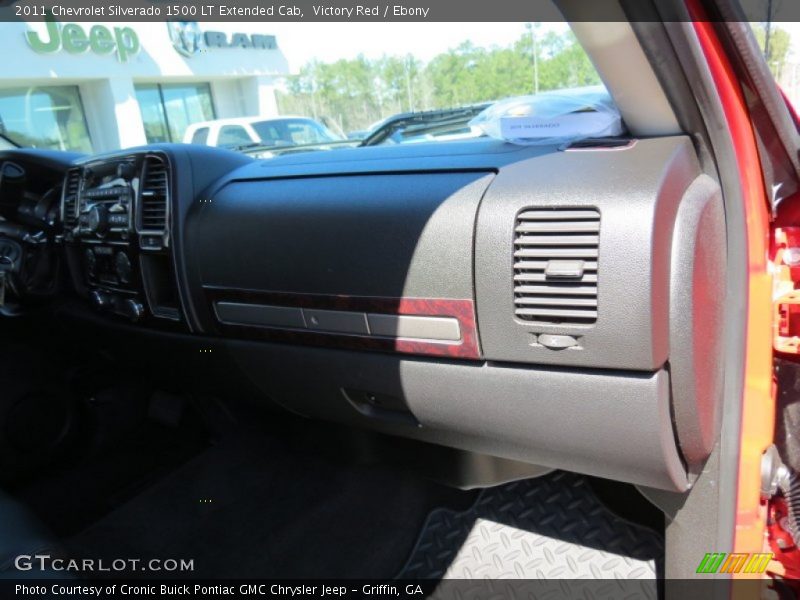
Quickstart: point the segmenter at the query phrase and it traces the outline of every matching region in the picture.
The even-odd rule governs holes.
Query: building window
[[[4,89],[0,89],[0,130],[8,137],[22,146],[38,148],[91,153],[92,148],[79,91],[78,86],[47,86]]]
[[[213,120],[215,116],[209,83],[194,83],[190,84],[137,84],[135,90],[145,128],[147,143],[168,142],[181,142],[188,125],[202,121]]]
[[[170,142],[170,138],[163,104],[161,100],[160,92],[157,85],[136,86],[135,91],[145,129],[146,138],[148,143]]]

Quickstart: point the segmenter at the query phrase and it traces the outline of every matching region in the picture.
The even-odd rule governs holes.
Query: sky
[[[212,24],[216,29],[229,32],[242,31],[251,31],[255,24],[260,33],[276,35],[279,47],[288,61],[291,72],[296,73],[313,58],[326,63],[342,59],[352,59],[363,53],[367,58],[378,58],[384,55],[404,56],[409,53],[426,62],[443,52],[456,47],[468,39],[478,47],[507,46],[517,40],[527,32],[524,22],[497,23],[383,22],[291,22],[245,23],[227,22]],[[800,62],[800,22],[780,22],[775,25],[788,31],[792,39],[790,62]],[[543,35],[549,31],[564,32],[570,27],[565,22],[536,23],[537,34]]]
[[[493,45],[506,46],[526,33],[525,23],[355,23],[351,22],[333,23],[275,23],[270,24],[270,32],[277,36],[278,42],[289,62],[292,72],[296,72],[311,59],[317,59],[323,62],[355,58],[360,52],[371,59],[385,55],[404,55],[410,53],[424,61],[428,61],[438,54],[455,47],[467,39],[477,46],[488,47]],[[800,62],[800,22],[780,22],[775,25],[788,31],[792,39],[790,58],[791,62]],[[564,23],[542,23],[538,25],[541,34],[550,30],[563,31],[569,27]],[[331,28],[336,29],[331,36]]]
[[[515,41],[527,31],[524,23],[356,23],[352,22],[330,23],[289,23],[275,22],[270,24],[269,31],[277,36],[278,43],[289,63],[290,71],[295,74],[308,62],[314,58],[322,62],[331,62],[341,59],[352,59],[362,53],[369,58],[378,58],[384,55],[405,55],[409,53],[426,62],[440,53],[456,47],[466,40],[471,40],[474,45],[483,47],[506,46]],[[784,90],[796,105],[800,106],[800,22],[778,22],[777,26],[787,30],[791,38],[791,44],[788,61],[795,66],[789,66],[781,82]],[[569,25],[562,23],[539,23],[536,28],[542,35],[550,30],[565,31]]]
[[[790,59],[794,62],[800,61],[800,23],[796,22],[782,22],[775,25],[788,31],[791,37],[792,43],[790,51]]]
[[[385,55],[404,55],[410,53],[424,61],[428,61],[438,54],[469,40],[475,45],[485,47],[496,45],[505,46],[515,41],[526,32],[525,23],[308,23],[275,23],[270,24],[270,32],[276,35],[278,44],[289,61],[291,71],[296,72],[310,60],[315,58],[323,62],[354,58],[360,53],[370,58],[375,58]],[[541,33],[554,29],[564,31],[568,26],[563,23],[544,23],[538,28]]]

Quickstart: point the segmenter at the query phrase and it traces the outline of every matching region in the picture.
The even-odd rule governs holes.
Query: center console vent
[[[77,202],[80,183],[81,173],[79,169],[73,169],[68,171],[64,182],[62,196],[62,222],[65,229],[71,229],[76,226],[78,220],[77,211]]]
[[[515,315],[518,319],[540,323],[585,325],[596,323],[598,305],[597,292],[600,224],[600,212],[593,208],[568,209],[556,208],[529,208],[521,211],[516,218],[514,240],[514,293]]]
[[[167,166],[164,160],[156,156],[147,156],[144,162],[142,177],[138,219],[139,231],[145,233],[166,233],[169,199],[169,175]]]

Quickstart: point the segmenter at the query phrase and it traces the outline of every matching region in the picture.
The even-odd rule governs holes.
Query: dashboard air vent
[[[63,186],[62,201],[62,222],[65,229],[72,229],[77,223],[77,202],[80,183],[81,173],[79,169],[74,169],[67,172]]]
[[[593,208],[558,209],[533,208],[520,211],[515,226],[514,253],[514,296],[516,317],[523,320],[547,324],[591,324],[597,321],[598,302],[597,294],[600,222],[600,212]]]
[[[166,163],[160,158],[153,156],[149,156],[145,159],[142,176],[139,224],[141,231],[152,232],[165,232],[167,225],[169,177]]]

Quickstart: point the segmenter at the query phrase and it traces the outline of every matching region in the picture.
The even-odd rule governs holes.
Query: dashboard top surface
[[[286,155],[246,165],[237,171],[236,178],[253,179],[292,176],[358,173],[375,173],[395,171],[450,170],[496,170],[506,165],[529,158],[558,151],[558,146],[519,146],[491,139],[479,139],[462,142],[457,141],[338,149],[325,151]]]
[[[111,152],[87,155],[30,149],[14,149],[0,153],[2,159],[36,163],[62,170],[149,153],[163,153],[173,158],[180,156],[200,165],[206,160],[215,161],[227,157],[230,169],[225,180],[254,180],[292,177],[400,172],[449,171],[496,171],[507,166],[527,159],[556,153],[563,149],[556,144],[530,146],[516,145],[488,138],[471,140],[332,149],[291,154],[261,160],[236,152],[206,146],[187,144],[153,144]]]

